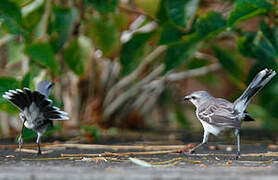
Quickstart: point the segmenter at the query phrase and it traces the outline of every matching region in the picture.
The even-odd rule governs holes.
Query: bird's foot
[[[195,152],[195,150],[193,149],[189,151],[189,154],[194,154]]]
[[[41,150],[38,150],[37,155],[38,156],[42,155],[42,154]]]
[[[236,155],[236,159],[235,157],[236,160],[240,159],[240,152],[237,152]]]

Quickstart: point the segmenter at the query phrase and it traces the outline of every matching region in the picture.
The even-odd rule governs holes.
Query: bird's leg
[[[237,143],[237,148],[236,159],[240,158],[240,133],[239,129],[237,129],[235,130],[235,134],[237,141],[236,139]]]
[[[25,117],[21,117],[19,118],[23,118],[23,122],[19,137],[18,138],[19,151],[21,151],[21,150],[23,143],[23,139],[22,135],[23,137],[24,124],[26,120]]]
[[[203,140],[203,141],[188,152],[191,154],[192,154],[196,152],[194,151],[203,145],[208,141],[209,133],[210,132],[204,131]]]
[[[40,141],[42,134],[40,133],[36,133],[38,134],[36,142],[38,147],[38,150],[37,155],[41,155],[42,154],[40,146]]]

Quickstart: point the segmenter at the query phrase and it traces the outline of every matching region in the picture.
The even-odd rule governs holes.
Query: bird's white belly
[[[208,123],[204,121],[200,120],[200,122],[201,122],[204,129],[204,131],[206,131],[212,134],[217,135],[223,130],[225,129],[222,127],[215,126]]]

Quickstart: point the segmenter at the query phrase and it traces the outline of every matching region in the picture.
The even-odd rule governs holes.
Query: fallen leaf
[[[16,156],[12,155],[8,155],[4,157],[8,158],[14,158]]]
[[[200,167],[203,168],[208,168],[208,166],[204,164],[201,164]]]
[[[145,161],[135,158],[133,158],[129,157],[128,159],[132,162],[138,165],[145,167],[153,167],[153,165]]]
[[[103,157],[91,158],[90,158],[85,157],[80,160],[82,161],[95,161],[97,163],[101,161],[103,161],[107,162],[107,159]]]
[[[218,161],[221,160],[217,157],[214,158]]]
[[[232,164],[232,160],[228,160],[226,163],[226,165],[228,165]]]

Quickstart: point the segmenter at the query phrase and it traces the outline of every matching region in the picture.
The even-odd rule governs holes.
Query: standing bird
[[[246,111],[247,106],[252,98],[256,95],[256,93],[266,85],[271,79],[276,73],[276,72],[270,69],[264,69],[258,73],[250,84],[240,97],[233,103],[221,98],[216,98],[212,96],[206,91],[197,91],[190,94],[184,97],[184,101],[188,100],[192,102],[196,107],[196,113],[197,117],[200,121],[204,129],[203,141],[189,152],[194,153],[196,149],[200,147],[208,141],[209,134],[218,135],[222,131],[228,129],[235,129],[235,133],[237,140],[237,151],[236,158],[240,157],[240,130],[242,121],[254,121]]]
[[[10,90],[4,93],[3,97],[9,101],[17,107],[20,111],[19,116],[23,123],[19,138],[18,137],[19,148],[21,149],[23,143],[23,139],[22,137],[24,126],[29,129],[33,130],[38,134],[36,142],[38,146],[38,155],[42,154],[41,153],[40,144],[41,135],[42,136],[46,130],[48,125],[53,126],[53,120],[67,120],[69,119],[66,112],[60,111],[58,107],[51,106],[52,102],[48,97],[54,84],[54,83],[47,81],[41,81],[36,85],[36,90],[32,92],[30,89],[26,88],[22,89]]]

